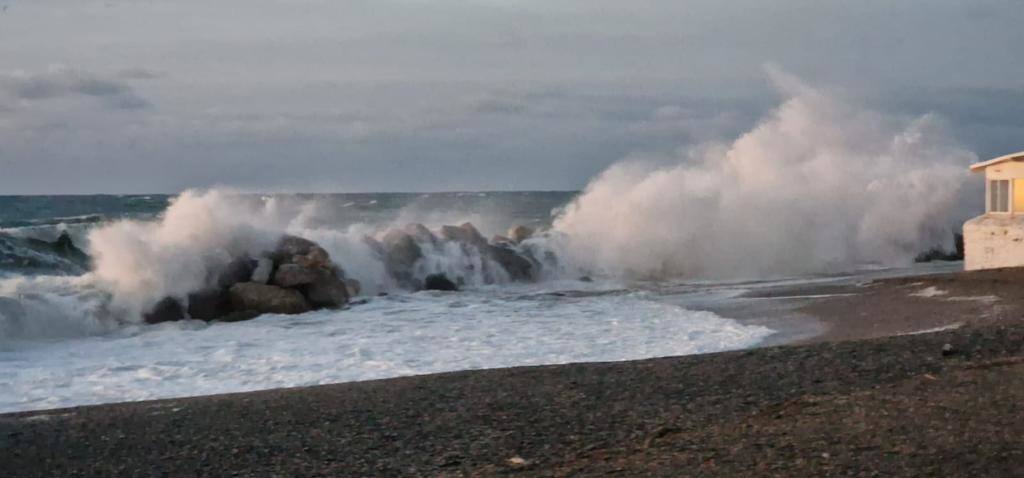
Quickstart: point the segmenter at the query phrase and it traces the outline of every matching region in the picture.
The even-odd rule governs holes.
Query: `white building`
[[[986,183],[986,205],[984,214],[969,220],[964,225],[964,270],[972,270],[1024,266],[1024,151],[1022,151],[971,165],[969,169],[973,172],[984,172]]]

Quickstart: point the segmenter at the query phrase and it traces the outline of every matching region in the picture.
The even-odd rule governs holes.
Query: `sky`
[[[252,190],[330,192],[480,190],[577,190],[610,165],[630,155],[667,152],[733,138],[754,126],[782,99],[765,74],[767,64],[890,115],[912,117],[931,112],[946,121],[953,138],[982,158],[1024,149],[1024,12],[1016,0],[906,0],[902,1],[742,0],[218,0],[0,0],[0,194],[157,193],[222,185]]]

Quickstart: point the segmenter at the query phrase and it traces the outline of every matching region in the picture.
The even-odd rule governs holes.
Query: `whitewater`
[[[667,156],[629,158],[605,171],[580,192],[506,192],[334,194],[258,194],[221,188],[188,191],[172,196],[0,197],[0,412],[311,385],[480,368],[637,359],[741,349],[796,337],[760,320],[733,320],[708,311],[707,302],[739,300],[744,290],[778,281],[815,281],[840,275],[854,281],[868,271],[909,271],[915,254],[934,246],[950,246],[953,229],[972,212],[961,207],[967,177],[965,166],[977,158],[951,141],[937,117],[895,118],[858,107],[776,72],[783,100],[757,127],[732,141],[702,145]],[[183,297],[201,287],[235,256],[263,251],[285,233],[318,242],[363,289],[347,308],[292,315],[265,315],[246,322],[222,323],[191,320],[148,325],[140,318],[163,297]],[[391,276],[372,245],[391,229],[414,223],[430,228],[472,222],[487,237],[504,234],[510,225],[528,225],[538,233],[514,247],[544,266],[534,282],[514,282],[481,257],[451,243],[421,244],[426,252],[413,268],[417,279],[441,272],[464,282],[459,292],[415,291]],[[62,255],[54,241],[63,233],[90,255],[88,265]]]

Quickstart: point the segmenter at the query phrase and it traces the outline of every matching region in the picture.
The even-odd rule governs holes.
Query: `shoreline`
[[[1024,444],[1024,420],[1019,418],[1019,403],[1024,400],[1024,297],[1022,269],[879,278],[866,281],[828,280],[809,284],[771,285],[749,289],[740,297],[764,303],[752,308],[746,300],[712,312],[746,323],[790,323],[788,343],[728,352],[616,362],[563,364],[453,372],[328,385],[0,414],[0,453],[14,476],[89,474],[238,474],[487,476],[497,474],[556,476],[603,474],[673,476],[681,474],[774,474],[795,476],[826,473],[941,474],[1003,474],[1017,469]]]
[[[831,342],[624,362],[575,364],[469,371],[300,388],[81,407],[0,415],[0,455],[12,476],[91,474],[239,474],[488,476],[519,473],[523,476],[566,476],[616,472],[626,476],[696,474],[726,475],[767,473],[796,476],[825,473],[877,472],[888,475],[1004,473],[1018,469],[1024,421],[1019,418],[1019,404],[1024,398],[1024,325],[1012,324],[859,341]]]
[[[947,330],[969,325],[1005,324],[1024,320],[1024,291],[1018,291],[1015,284],[1024,283],[1024,269],[1001,269],[966,272],[949,269],[960,263],[950,263],[934,270],[917,271],[913,274],[893,274],[883,271],[874,277],[854,275],[805,282],[759,285],[744,289],[728,301],[700,301],[684,302],[685,306],[708,311],[744,324],[765,326],[778,332],[754,347],[804,344],[867,339]]]

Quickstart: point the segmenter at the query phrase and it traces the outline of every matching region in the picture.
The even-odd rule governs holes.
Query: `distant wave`
[[[75,257],[62,252],[54,243],[30,237],[19,237],[11,234],[0,232],[0,272],[24,274],[47,275],[79,275],[88,271],[88,261],[81,257]]]

